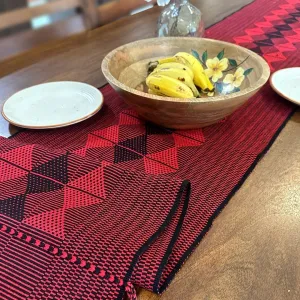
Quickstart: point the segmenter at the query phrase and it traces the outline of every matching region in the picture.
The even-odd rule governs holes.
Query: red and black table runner
[[[1,280],[0,299],[122,299],[126,293],[131,299],[135,298],[134,284],[161,294],[211,226],[212,222],[243,182],[262,156],[269,148],[296,108],[275,94],[268,84],[245,105],[225,120],[215,125],[195,130],[173,130],[160,127],[140,119],[109,86],[102,88],[105,104],[100,113],[85,122],[67,128],[45,131],[24,131],[9,139],[0,138],[0,276]],[[258,0],[207,30],[207,37],[233,42],[257,52],[267,60],[273,70],[300,65],[300,0],[282,0],[270,1]]]

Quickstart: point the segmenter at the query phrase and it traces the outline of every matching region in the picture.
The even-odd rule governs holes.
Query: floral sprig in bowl
[[[215,88],[215,92],[209,92],[207,95],[211,97],[216,95],[216,93],[224,95],[229,94],[236,92],[239,92],[242,84],[246,78],[253,70],[253,68],[244,69],[242,66],[246,61],[248,57],[239,63],[234,59],[225,57],[225,49],[223,49],[216,57],[212,58],[208,58],[208,53],[206,50],[201,57],[197,51],[193,50],[192,51],[193,56],[197,58],[202,64],[205,70],[206,74],[212,82]]]

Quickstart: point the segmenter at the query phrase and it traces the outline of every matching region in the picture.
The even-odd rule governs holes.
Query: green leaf
[[[225,52],[225,49],[223,49],[217,56],[220,61],[224,56]]]
[[[205,65],[206,63],[208,56],[207,50],[203,53],[202,58],[202,60]]]
[[[231,66],[236,67],[239,65],[237,63],[236,60],[233,59],[229,59],[229,62]]]
[[[201,62],[201,60],[198,52],[194,50],[192,50],[192,55],[196,58]]]
[[[250,68],[244,71],[244,76],[248,76],[253,70],[253,68]]]

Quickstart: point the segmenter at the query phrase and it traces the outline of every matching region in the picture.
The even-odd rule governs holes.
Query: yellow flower
[[[212,77],[212,81],[215,82],[219,81],[217,80],[223,77],[223,71],[225,71],[228,67],[228,59],[226,58],[224,58],[220,60],[216,57],[213,59],[208,59],[206,63],[207,67],[208,67],[205,71],[206,75],[210,78]]]
[[[231,92],[234,88],[236,88],[240,87],[245,78],[244,73],[244,69],[240,67],[236,70],[235,74],[227,74],[224,79],[223,82],[230,85],[228,87]]]

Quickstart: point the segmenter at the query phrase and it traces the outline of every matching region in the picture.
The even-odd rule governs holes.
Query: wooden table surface
[[[167,300],[249,300],[271,300],[300,299],[300,140],[300,113],[296,113],[279,136],[274,144],[213,224],[212,228],[185,264],[161,299]],[[39,83],[60,80],[73,80],[85,82],[99,87],[106,83],[100,68],[104,55],[117,46],[135,40],[154,36],[159,8],[155,8],[140,14],[125,18],[95,30],[62,41],[51,43],[0,63],[0,103],[16,91]],[[234,0],[230,1],[208,0],[194,1],[204,13],[206,25],[209,26],[251,2],[251,0]],[[7,136],[18,130],[0,118],[0,135]],[[139,300],[160,299],[158,296],[143,290],[139,290]]]

